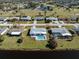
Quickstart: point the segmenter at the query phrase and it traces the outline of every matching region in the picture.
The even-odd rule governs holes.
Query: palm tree
[[[55,49],[57,47],[57,43],[55,39],[53,38],[49,40],[49,45],[51,49]]]

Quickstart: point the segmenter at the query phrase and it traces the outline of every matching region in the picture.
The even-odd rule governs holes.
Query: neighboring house
[[[79,27],[74,27],[76,28],[73,28],[73,29],[79,36]]]
[[[78,16],[72,16],[71,19],[72,21],[76,21],[78,18]]]
[[[67,38],[67,39],[71,37],[72,37],[72,35],[66,28],[62,27],[63,28],[51,28],[52,35],[56,38],[56,37],[61,38]]]
[[[41,21],[39,20],[44,20],[44,17],[35,17],[34,20]]]
[[[17,3],[17,8],[23,9],[24,8],[24,4],[20,4],[22,3],[18,4]]]
[[[11,7],[3,7],[3,10],[6,11],[10,11],[11,9]]]
[[[46,40],[47,39],[46,36],[47,32],[45,28],[31,28],[30,32],[30,36],[36,40]]]
[[[21,18],[17,16],[13,17],[9,17],[9,19],[14,19],[19,20]]]
[[[49,5],[43,5],[41,6],[42,5],[38,6],[34,9],[37,10],[43,10],[41,11],[48,10],[53,10],[53,6]]]
[[[31,19],[31,17],[29,16],[22,16],[24,17],[20,17],[20,21],[30,21]]]
[[[14,29],[10,29],[7,34],[11,35],[12,36],[20,36],[21,35],[23,30],[22,29],[18,29],[12,28]]]
[[[2,35],[6,33],[9,29],[7,28],[0,28],[0,35]]]
[[[7,19],[3,17],[0,17],[0,23],[5,23]]]
[[[49,17],[47,18],[46,19],[46,20],[57,21],[58,21],[58,18],[53,17]]]
[[[78,1],[79,1],[79,0],[52,0],[57,4],[60,5],[72,6],[77,6],[79,3]]]

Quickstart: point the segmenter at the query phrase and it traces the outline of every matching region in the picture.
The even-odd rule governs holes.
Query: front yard
[[[35,22],[33,21],[14,21],[16,22],[12,22],[12,24],[33,24]]]
[[[45,24],[45,21],[43,20],[41,21],[37,21],[37,24]]]
[[[23,37],[23,42],[20,44],[17,43],[17,41],[20,37],[15,36],[11,36],[11,37],[5,34],[4,36],[4,40],[0,46],[0,49],[15,49],[13,50],[18,49],[33,49],[38,48],[42,49],[40,48],[45,49],[47,48],[45,47],[47,43],[47,41],[36,41],[29,36],[27,36],[28,30],[26,31],[24,31],[22,35]],[[26,28],[28,29],[27,26]]]

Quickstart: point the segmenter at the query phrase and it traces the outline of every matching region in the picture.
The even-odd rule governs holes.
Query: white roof
[[[25,17],[21,17],[21,19],[25,19],[28,20],[26,19],[31,20],[31,17],[29,16],[23,16]]]
[[[44,28],[31,28],[30,33],[31,34],[46,34],[46,29]]]
[[[17,35],[21,34],[21,32],[11,32],[11,35]]]
[[[73,36],[69,33],[63,33],[62,36]]]
[[[53,20],[57,21],[59,19],[54,17],[53,17],[49,17],[45,19],[48,20]]]
[[[20,17],[10,17],[10,19],[20,19]]]
[[[21,34],[23,30],[21,29],[11,29],[8,33],[12,35],[20,35]]]

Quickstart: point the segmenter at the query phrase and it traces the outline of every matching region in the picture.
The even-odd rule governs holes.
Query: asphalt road
[[[0,51],[0,59],[16,59],[14,58],[21,59],[30,59],[28,58],[36,59],[40,58],[41,59],[51,59],[49,58],[54,59],[79,59],[79,51],[77,50],[66,50],[52,51],[14,51],[10,50],[12,51],[6,50],[7,51],[1,50]]]
[[[79,26],[79,24],[53,24],[49,23],[51,24],[17,24],[14,25],[20,26],[71,26],[69,25],[75,26]],[[14,24],[0,24],[0,26],[13,26]]]

